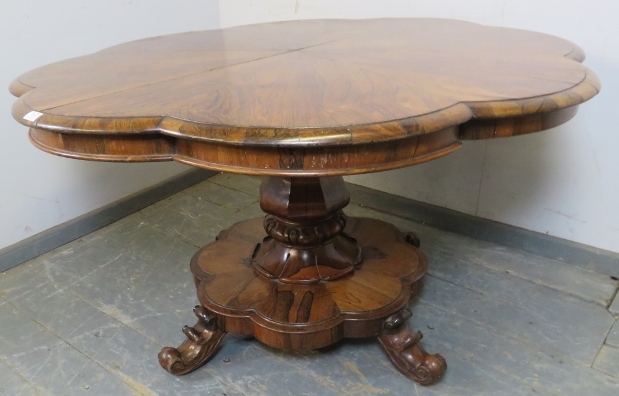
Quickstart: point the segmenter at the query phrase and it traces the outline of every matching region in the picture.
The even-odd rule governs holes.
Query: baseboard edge
[[[0,273],[18,265],[99,229],[153,204],[206,179],[218,173],[218,172],[202,169],[192,169],[142,190],[64,223],[60,224],[0,250]]]
[[[619,278],[619,253],[609,251],[502,223],[470,215],[453,210],[390,194],[358,185],[348,184],[349,191],[354,202],[372,209],[385,212],[437,228],[478,239],[526,251],[544,257],[579,266],[599,273]]]

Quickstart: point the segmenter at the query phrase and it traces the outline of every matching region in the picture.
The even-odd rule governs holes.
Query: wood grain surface
[[[257,274],[245,252],[260,242],[261,218],[256,218],[240,222],[221,232],[216,240],[196,253],[191,262],[191,270],[194,276],[200,304],[193,309],[198,321],[193,327],[182,327],[186,338],[178,348],[164,347],[158,355],[161,366],[171,374],[182,375],[195,370],[210,360],[226,333],[237,333],[251,335],[270,346],[287,350],[310,350],[334,344],[343,338],[376,337],[389,359],[400,372],[422,385],[429,385],[441,379],[447,368],[446,360],[439,354],[431,355],[419,344],[424,334],[412,331],[407,322],[412,313],[406,308],[407,301],[419,293],[421,279],[428,269],[425,257],[418,248],[418,238],[411,233],[403,234],[394,226],[379,220],[367,218],[351,218],[344,230],[357,240],[363,252],[364,260],[356,266],[355,271],[335,280],[309,284],[291,284]]]
[[[382,335],[384,319],[401,309],[418,289],[415,285],[427,271],[427,263],[424,255],[418,248],[406,242],[405,236],[392,225],[378,220],[366,218],[351,218],[345,231],[355,237],[364,251],[364,261],[356,271],[336,281],[304,285],[284,283],[256,275],[248,256],[256,244],[260,242],[264,233],[261,217],[243,221],[222,232],[218,240],[197,252],[191,263],[191,270],[196,280],[200,304],[218,316],[220,328],[226,332],[249,334],[269,345],[283,349],[308,350],[330,345],[345,337],[356,338]]]
[[[316,20],[279,22],[163,36],[126,43],[89,55],[60,62],[25,73],[11,84],[10,91],[19,98],[13,107],[13,118],[31,128],[30,138],[38,147],[49,152],[81,159],[128,161],[175,160],[196,166],[232,172],[284,176],[319,176],[369,172],[408,166],[447,154],[459,147],[459,140],[504,137],[540,131],[564,123],[576,114],[576,106],[598,94],[601,85],[594,73],[580,64],[584,59],[583,50],[568,41],[548,35],[521,30],[491,27],[461,21],[434,19],[377,19],[369,20]],[[42,114],[32,122],[23,118],[33,110]]]

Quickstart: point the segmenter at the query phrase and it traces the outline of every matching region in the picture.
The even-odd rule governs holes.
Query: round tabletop
[[[19,98],[13,107],[13,118],[30,128],[31,142],[45,151],[74,158],[113,161],[155,161],[174,160],[205,168],[249,174],[292,176],[322,176],[361,173],[397,168],[431,160],[456,150],[463,140],[511,136],[540,131],[564,123],[576,114],[577,106],[597,94],[601,85],[593,72],[580,64],[584,59],[583,50],[568,41],[548,35],[515,29],[489,27],[462,21],[434,19],[375,19],[367,20],[316,20],[269,23],[156,37],[122,44],[88,55],[45,66],[22,75],[11,84],[10,91]]]

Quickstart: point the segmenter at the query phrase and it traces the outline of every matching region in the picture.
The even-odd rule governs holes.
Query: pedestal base
[[[199,320],[195,327],[183,329],[188,338],[180,348],[164,348],[159,357],[162,367],[174,374],[183,374],[197,368],[206,362],[225,333],[237,333],[251,335],[269,346],[290,350],[309,350],[328,346],[344,338],[376,337],[392,362],[404,374],[422,384],[430,384],[441,378],[446,368],[445,360],[439,355],[428,355],[419,344],[421,333],[412,333],[405,322],[411,314],[406,308],[407,302],[418,293],[420,281],[427,269],[426,259],[417,246],[419,241],[411,234],[402,234],[392,225],[378,220],[362,218],[350,218],[344,231],[357,241],[362,251],[363,260],[352,273],[333,281],[310,284],[292,284],[265,277],[256,272],[250,258],[253,251],[264,235],[261,217],[240,222],[220,233],[217,241],[198,251],[191,261],[191,270],[195,278],[200,305],[195,311]]]

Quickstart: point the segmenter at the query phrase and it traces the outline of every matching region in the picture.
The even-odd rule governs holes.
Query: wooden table
[[[372,20],[323,20],[271,23],[157,37],[123,44],[89,55],[49,65],[22,75],[11,84],[11,92],[19,98],[13,107],[13,118],[30,128],[31,143],[44,151],[72,158],[101,161],[177,161],[201,168],[265,176],[260,191],[260,204],[267,216],[236,223],[195,254],[190,264],[201,305],[194,308],[198,323],[183,330],[187,338],[179,348],[164,348],[159,355],[160,364],[172,374],[184,374],[197,368],[210,359],[226,332],[248,334],[273,347],[292,350],[306,350],[324,347],[345,338],[376,337],[393,364],[405,375],[424,385],[442,378],[447,366],[443,356],[429,354],[420,346],[421,333],[409,330],[407,302],[417,294],[428,265],[415,235],[402,233],[386,222],[363,218],[347,218],[342,211],[350,199],[341,175],[388,170],[425,162],[451,153],[461,146],[461,140],[515,136],[540,131],[562,124],[575,116],[578,105],[596,95],[601,87],[594,73],[581,65],[584,55],[578,46],[559,38],[521,30],[488,27],[460,21],[429,19],[380,19]]]

